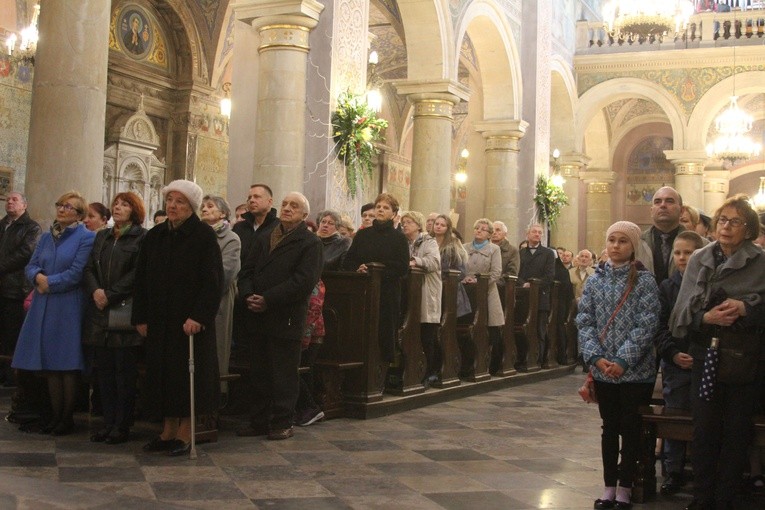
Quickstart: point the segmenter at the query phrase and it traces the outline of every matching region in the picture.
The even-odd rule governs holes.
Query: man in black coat
[[[555,274],[555,255],[552,250],[541,245],[543,229],[538,223],[530,226],[527,232],[528,246],[520,250],[520,269],[518,277],[518,284],[527,287],[531,286],[528,280],[535,278],[541,280],[539,297],[538,320],[539,354],[538,363],[543,368],[548,367],[547,358],[548,351],[547,338],[547,330],[548,316],[550,309],[550,290]],[[515,368],[519,371],[527,371],[528,343],[523,338],[518,344],[518,356]]]
[[[272,440],[286,439],[293,436],[292,426],[299,389],[298,369],[301,355],[301,339],[305,326],[309,298],[320,277],[323,264],[322,244],[318,237],[308,229],[304,220],[311,210],[308,201],[301,193],[291,192],[282,201],[279,222],[258,237],[240,273],[238,280],[239,297],[247,306],[247,330],[252,339],[250,366],[253,394],[250,426],[238,431],[239,436],[267,435]]]
[[[32,289],[24,274],[24,269],[31,257],[41,234],[41,227],[26,213],[27,201],[21,193],[11,192],[7,197],[5,207],[6,215],[0,222],[0,354],[9,356],[13,354],[24,318],[23,301]],[[12,384],[13,376],[9,365],[0,367],[0,383]]]
[[[233,225],[232,230],[239,236],[241,243],[241,250],[240,255],[242,267],[247,260],[255,241],[259,235],[268,230],[270,226],[276,224],[277,220],[276,209],[272,208],[273,202],[272,191],[270,187],[264,184],[253,184],[250,188],[249,194],[247,199],[248,211],[242,215],[243,220]]]

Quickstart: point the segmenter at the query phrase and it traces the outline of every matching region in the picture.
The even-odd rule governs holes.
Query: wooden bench
[[[476,382],[491,379],[488,372],[490,355],[488,329],[488,274],[479,275],[475,284],[464,284],[471,304],[472,313],[458,319],[457,324],[457,336],[461,354],[460,378],[465,381]]]
[[[655,447],[657,438],[691,441],[693,436],[693,420],[691,412],[677,409],[668,409],[660,405],[653,405],[640,407],[642,428],[641,443],[641,449],[638,461],[638,469],[632,493],[632,502],[641,503],[656,497],[656,487],[657,483],[655,466],[656,462]],[[765,416],[755,416],[754,421],[754,445],[765,448]]]
[[[539,370],[537,363],[539,349],[538,326],[538,309],[540,286],[540,280],[533,278],[529,280],[530,287],[516,286],[515,293],[514,330],[517,352],[520,353],[526,348],[528,352],[526,361],[528,370],[533,371]]]
[[[504,348],[504,356],[501,370],[494,376],[511,376],[517,373],[514,367],[515,362],[517,358],[515,332],[515,317],[517,277],[508,275],[503,276],[504,285],[498,286],[503,307],[504,317],[504,325],[502,329],[502,336]]]
[[[442,274],[443,285],[442,298],[442,318],[438,336],[442,362],[440,378],[433,386],[439,388],[448,388],[461,385],[461,382],[457,375],[460,367],[460,353],[457,338],[457,296],[460,272],[456,270],[450,270]]]
[[[401,301],[406,303],[403,312],[404,321],[397,333],[397,344],[400,350],[401,387],[386,388],[386,393],[402,396],[425,392],[425,388],[422,384],[426,369],[426,361],[421,342],[421,322],[422,288],[426,272],[420,267],[411,267],[405,280],[406,285],[402,292],[407,296]]]

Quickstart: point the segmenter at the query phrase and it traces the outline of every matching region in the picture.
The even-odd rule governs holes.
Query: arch
[[[454,39],[448,0],[434,0],[430,1],[414,0],[399,0],[398,5],[404,29],[407,53],[407,80],[433,80],[456,79],[456,75],[450,75],[452,69],[449,64],[455,60],[454,46],[450,42]]]
[[[183,34],[180,35],[186,35],[185,47],[177,45],[175,50],[179,51],[186,49],[189,53],[187,59],[190,63],[190,69],[182,69],[180,61],[177,73],[178,80],[182,78],[188,73],[188,78],[195,82],[200,80],[204,83],[209,85],[210,74],[208,69],[206,51],[192,12],[186,0],[167,0],[167,3],[170,7],[173,13],[180,21],[183,28]],[[176,35],[175,42],[180,43],[177,30],[174,35]]]
[[[466,32],[469,36],[478,58],[484,100],[483,120],[502,119],[521,119],[522,85],[519,54],[513,38],[511,29],[502,10],[492,2],[487,0],[477,0],[468,7],[461,19],[456,31],[457,35],[453,52],[458,56]],[[454,77],[458,76],[459,58],[455,58],[450,73]]]
[[[599,84],[584,93],[579,99],[577,112],[575,116],[575,133],[585,133],[587,126],[594,116],[607,105],[616,100],[636,97],[643,98],[657,103],[667,116],[672,130],[674,147],[676,150],[688,148],[686,138],[686,125],[684,116],[676,99],[668,92],[657,84],[642,79],[632,78],[616,78]],[[583,137],[578,137],[576,141],[576,150],[582,152]]]
[[[551,75],[551,112],[555,112],[550,121],[550,148],[557,148],[563,152],[574,150],[576,139],[574,125],[574,114],[577,102],[576,85],[571,67],[558,55],[554,55],[550,63]]]
[[[706,139],[709,129],[722,108],[728,104],[733,90],[733,76],[723,80],[712,87],[702,96],[691,114],[688,125],[698,127],[689,132],[689,148],[702,149],[706,146]],[[747,94],[765,92],[765,71],[752,71],[740,73],[735,76],[736,94],[740,97]],[[749,112],[756,117],[758,112]]]

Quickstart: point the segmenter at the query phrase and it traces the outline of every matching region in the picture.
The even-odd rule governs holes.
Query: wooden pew
[[[378,336],[380,293],[383,265],[370,262],[367,274],[350,272],[325,272],[322,276],[326,289],[323,314],[325,321],[326,336],[315,365],[317,380],[322,388],[321,403],[328,418],[347,415],[348,408],[355,403],[368,403],[382,400],[382,392],[387,365],[381,363]]]
[[[632,493],[632,502],[637,503],[642,503],[650,499],[655,498],[657,481],[655,467],[656,462],[655,447],[657,438],[691,441],[693,436],[693,420],[691,412],[675,409],[668,409],[659,405],[640,407],[642,427],[642,437],[641,450],[638,461],[638,468]],[[765,448],[765,416],[761,415],[754,418],[754,445]]]
[[[440,380],[433,386],[439,388],[447,388],[457,386],[461,384],[460,380],[457,376],[460,365],[460,353],[457,338],[457,296],[460,272],[456,270],[450,270],[442,275],[443,282],[442,319],[439,334],[439,345],[442,355],[442,363]]]
[[[539,370],[537,362],[539,349],[538,326],[538,310],[540,283],[538,279],[533,278],[529,280],[530,287],[516,287],[516,299],[514,329],[516,344],[518,353],[522,352],[524,343],[528,346],[528,355],[526,360],[528,371],[534,371]]]
[[[504,348],[504,357],[501,372],[492,375],[499,376],[509,376],[517,373],[514,367],[517,358],[515,332],[515,314],[517,277],[508,275],[503,275],[504,285],[499,287],[504,293],[503,305],[505,323],[502,329],[502,333]]]
[[[565,325],[568,340],[567,347],[567,364],[576,364],[578,357],[578,329],[575,321],[578,310],[578,308],[575,297],[571,303],[569,309],[569,313]]]
[[[542,362],[544,368],[552,368],[558,366],[557,360],[560,338],[558,327],[559,314],[561,305],[559,297],[560,289],[560,282],[554,280],[551,285],[550,296],[550,309],[548,317],[547,350],[547,354],[546,359]]]
[[[459,376],[464,380],[474,382],[488,380],[490,377],[488,373],[490,351],[489,347],[488,326],[488,274],[480,274],[476,284],[466,284],[465,288],[470,299],[473,313],[457,320],[457,334],[461,352],[461,364]]]
[[[422,287],[426,272],[420,267],[411,267],[407,279],[407,284],[404,290],[407,295],[405,317],[402,327],[398,329],[397,344],[400,348],[401,356],[402,384],[400,388],[386,388],[385,392],[397,395],[410,395],[424,392],[425,388],[422,384],[426,368],[426,359],[422,349],[421,336],[421,319]]]

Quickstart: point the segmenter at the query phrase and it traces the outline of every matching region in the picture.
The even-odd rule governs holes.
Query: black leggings
[[[598,401],[599,412],[603,422],[602,429],[601,444],[605,486],[612,487],[619,485],[631,489],[636,472],[636,465],[640,451],[640,416],[637,407],[650,404],[654,383],[608,383],[595,380],[595,384]],[[619,463],[620,443],[621,435],[621,463]]]

